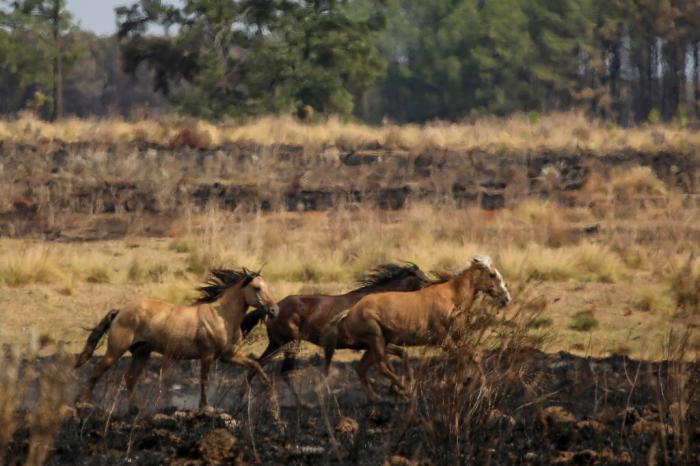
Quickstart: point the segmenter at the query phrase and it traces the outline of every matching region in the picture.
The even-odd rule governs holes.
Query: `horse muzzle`
[[[263,309],[266,314],[270,317],[272,318],[276,318],[279,314],[279,308],[277,304],[275,304],[271,306],[264,306]]]
[[[494,298],[494,302],[496,303],[499,308],[503,308],[507,306],[510,303],[511,299],[509,295],[501,295]]]

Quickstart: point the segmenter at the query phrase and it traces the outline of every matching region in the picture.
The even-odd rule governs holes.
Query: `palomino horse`
[[[277,315],[279,309],[259,272],[244,270],[211,270],[205,286],[200,288],[201,296],[192,306],[181,306],[154,299],[142,299],[130,302],[120,309],[110,311],[92,331],[81,354],[77,358],[75,368],[80,367],[90,358],[103,335],[108,332],[108,345],[105,356],[96,367],[79,399],[81,401],[88,401],[99,378],[129,349],[133,354],[131,364],[124,377],[129,394],[129,407],[133,408],[135,384],[153,350],[171,359],[201,359],[200,382],[201,386],[200,409],[209,409],[206,396],[206,387],[210,366],[218,358],[225,362],[242,365],[257,371],[265,381],[269,382],[260,365],[252,359],[236,353],[237,345],[242,339],[240,325],[248,308],[252,306],[272,316]]]
[[[360,283],[361,287],[342,295],[298,295],[288,296],[279,302],[279,313],[277,317],[266,319],[266,325],[269,344],[258,360],[262,364],[267,363],[280,349],[284,348],[284,359],[281,369],[281,374],[292,390],[296,398],[297,395],[288,378],[289,372],[295,368],[297,348],[293,343],[303,340],[319,345],[322,332],[334,316],[353,305],[366,295],[386,291],[414,291],[429,285],[431,281],[416,264],[408,263],[403,266],[392,264],[384,264],[377,267]],[[243,320],[242,329],[245,336],[265,316],[263,311],[257,310],[249,313]],[[337,342],[340,347],[345,348],[341,342]]]
[[[367,373],[372,365],[377,364],[381,373],[400,388],[404,385],[387,363],[386,352],[394,346],[413,346],[437,344],[444,339],[455,316],[460,313],[469,311],[479,292],[488,295],[502,308],[510,302],[511,297],[502,276],[488,257],[475,256],[468,268],[444,281],[413,292],[400,293],[392,292],[379,293],[366,296],[351,308],[338,314],[327,327],[322,338],[326,356],[325,367],[327,373],[340,335],[345,346],[367,348],[356,369],[369,399],[373,402],[375,395],[368,382]]]

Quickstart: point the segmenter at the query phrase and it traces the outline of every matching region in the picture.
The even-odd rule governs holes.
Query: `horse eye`
[[[261,288],[260,286],[253,286],[254,291],[258,292],[262,289]]]

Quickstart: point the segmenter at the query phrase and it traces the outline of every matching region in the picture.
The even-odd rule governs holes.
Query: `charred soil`
[[[197,394],[195,363],[181,363],[170,369],[162,396],[158,396],[158,363],[153,363],[139,389],[143,392],[141,413],[128,415],[117,383],[128,361],[123,361],[102,389],[102,396],[93,407],[72,410],[63,424],[46,464],[123,464],[127,459],[136,464],[240,464],[259,461],[264,464],[531,464],[696,464],[700,459],[700,405],[692,395],[678,397],[679,387],[698,387],[700,370],[697,364],[635,361],[621,356],[598,359],[523,350],[518,353],[518,370],[503,378],[502,355],[492,353],[483,355],[488,381],[478,389],[490,392],[486,402],[474,391],[474,402],[462,404],[465,409],[453,418],[464,422],[455,426],[443,425],[448,411],[456,405],[434,403],[438,387],[420,381],[422,370],[441,366],[438,360],[415,359],[417,387],[407,398],[390,394],[388,385],[381,387],[385,400],[373,405],[366,403],[350,364],[337,364],[325,386],[312,360],[297,372],[294,382],[306,406],[298,408],[285,385],[278,381],[274,390],[279,409],[259,382],[254,383],[247,398],[241,371],[218,368],[214,387],[217,412],[206,414],[193,409]],[[31,432],[19,428],[5,456],[11,465],[25,460]],[[83,379],[90,370],[85,369],[79,373]],[[473,383],[468,376],[462,383]]]

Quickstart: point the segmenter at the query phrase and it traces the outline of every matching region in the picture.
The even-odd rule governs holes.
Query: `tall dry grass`
[[[424,148],[513,150],[520,151],[545,147],[554,150],[582,149],[597,152],[606,152],[628,148],[643,150],[669,149],[692,150],[700,141],[700,135],[696,132],[670,125],[647,125],[631,128],[622,128],[606,123],[589,119],[581,113],[551,113],[535,120],[524,114],[515,115],[505,118],[485,117],[472,122],[453,123],[437,121],[421,125],[400,125],[388,124],[376,127],[332,117],[317,123],[305,123],[289,116],[267,116],[241,123],[226,121],[217,124],[188,118],[172,117],[159,120],[127,121],[116,119],[84,119],[68,118],[56,123],[47,123],[27,114],[0,122],[0,140],[21,142],[52,141],[109,143],[122,142],[148,142],[170,145],[188,144],[200,147],[213,147],[228,143],[246,141],[267,145],[292,144],[320,150],[325,144],[347,148],[370,144],[378,144],[384,147],[416,151]]]
[[[124,240],[89,243],[61,243],[0,239],[0,286],[12,291],[5,306],[23,309],[9,314],[11,341],[25,341],[27,327],[47,331],[51,316],[61,314],[60,321],[50,323],[74,340],[75,328],[86,325],[108,308],[135,296],[150,296],[178,303],[191,302],[207,270],[214,267],[263,267],[263,273],[277,298],[297,293],[345,293],[372,268],[384,262],[413,261],[425,270],[460,270],[475,253],[491,255],[511,286],[534,282],[562,302],[554,308],[551,327],[561,334],[557,348],[582,352],[587,346],[582,333],[569,328],[575,312],[592,311],[601,324],[592,332],[600,351],[612,351],[627,345],[633,353],[658,346],[659,334],[670,326],[687,324],[687,319],[675,312],[674,290],[693,287],[695,282],[673,285],[673,276],[695,242],[699,209],[692,207],[670,211],[662,204],[642,207],[631,218],[614,216],[615,201],[601,218],[593,215],[594,206],[565,207],[548,200],[531,199],[492,213],[473,207],[460,208],[443,204],[415,203],[397,212],[350,206],[323,212],[297,213],[288,212],[254,213],[231,212],[212,208],[200,212],[186,211],[172,226],[173,238],[128,237]],[[41,295],[41,301],[28,299],[25,289]],[[640,335],[630,336],[629,320]],[[641,345],[649,337],[655,344]]]
[[[65,419],[71,415],[72,409],[69,404],[75,381],[71,370],[73,359],[72,355],[65,353],[61,347],[54,348],[55,355],[49,360],[38,358],[40,350],[51,342],[49,337],[35,339],[27,346],[3,346],[3,353],[0,357],[0,426],[0,464],[11,464],[23,460],[25,464],[35,466],[43,465],[54,448],[54,442]],[[18,442],[12,451],[7,451],[17,434],[22,438],[26,437],[26,450],[17,448],[23,441]]]
[[[421,434],[413,444],[420,457],[416,459],[438,464],[464,464],[492,462],[499,464],[509,459],[501,455],[505,444],[508,440],[515,425],[514,414],[518,406],[532,402],[542,391],[537,377],[530,366],[528,355],[538,350],[546,339],[546,333],[536,329],[533,323],[541,318],[547,307],[547,300],[524,289],[518,292],[521,300],[504,315],[494,314],[489,307],[477,307],[470,318],[456,319],[441,347],[442,351],[424,356],[415,369],[414,383],[408,393],[409,407],[406,422],[402,423],[406,431],[418,424]],[[491,349],[482,356],[484,346]]]
[[[78,244],[47,243],[7,239],[0,241],[0,285],[15,287],[31,284],[58,284],[69,287],[77,283],[107,284],[164,285],[173,282],[195,284],[210,268],[230,266],[264,267],[265,276],[271,281],[317,284],[352,283],[381,262],[413,261],[426,270],[456,270],[465,265],[472,254],[491,254],[510,281],[565,281],[615,283],[654,269],[661,272],[682,253],[678,242],[660,237],[653,248],[639,245],[634,238],[648,232],[650,220],[656,222],[653,211],[633,222],[608,218],[596,227],[598,233],[590,237],[582,234],[580,225],[587,225],[592,217],[583,209],[566,209],[546,201],[529,200],[489,215],[476,208],[451,209],[430,204],[416,204],[396,213],[366,208],[342,208],[322,213],[237,214],[210,208],[204,214],[183,216],[172,228],[179,234],[170,240],[133,240],[105,242],[106,247],[93,248]],[[689,212],[679,229],[692,228],[694,214]],[[615,232],[620,228],[627,229],[622,235]]]

